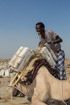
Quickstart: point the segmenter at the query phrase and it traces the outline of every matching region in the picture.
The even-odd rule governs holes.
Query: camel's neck
[[[30,97],[33,95],[35,84],[36,86],[35,79],[31,85],[23,85],[19,83],[17,84],[17,88],[27,96],[31,96]]]

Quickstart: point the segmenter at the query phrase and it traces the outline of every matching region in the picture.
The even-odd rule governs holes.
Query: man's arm
[[[56,44],[64,41],[57,35],[55,39],[56,40],[51,43]]]
[[[54,41],[49,41],[46,43],[51,44],[56,44],[64,41],[57,35],[58,36],[56,36]]]

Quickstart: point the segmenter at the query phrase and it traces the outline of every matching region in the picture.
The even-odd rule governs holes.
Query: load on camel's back
[[[21,47],[13,57],[9,63],[10,67],[10,69],[16,72],[16,73],[9,85],[8,89],[11,90],[12,87],[13,89],[12,94],[14,94],[15,88],[20,90],[23,93],[28,96],[32,98],[32,105],[47,105],[47,100],[50,99],[62,100],[66,100],[70,98],[70,84],[68,80],[64,80],[64,81],[59,80],[56,78],[54,77],[57,77],[56,73],[57,72],[53,69],[56,64],[55,61],[56,63],[56,57],[52,50],[51,50],[47,44],[42,48],[37,48],[39,49],[32,51],[34,50],[29,50],[31,49],[24,47],[26,48]],[[50,74],[52,73],[53,75]]]
[[[17,52],[16,52],[12,58],[9,63],[9,66],[11,70],[16,72],[16,74],[20,74],[24,76],[25,77],[23,77],[25,81],[26,77],[28,80],[29,76],[30,73],[31,80],[33,77],[34,79],[33,75],[34,77],[37,72],[37,68],[40,68],[42,65],[47,66],[50,68],[51,66],[52,70],[49,69],[52,73],[56,71],[52,71],[56,64],[55,60],[56,61],[57,60],[55,55],[51,49],[49,47],[47,43],[44,47],[40,48],[39,48],[36,50],[31,50],[27,47],[20,47]],[[18,77],[18,82],[20,80]],[[28,75],[28,77],[25,76]],[[21,75],[20,78],[22,77]],[[32,78],[31,76],[32,74]]]

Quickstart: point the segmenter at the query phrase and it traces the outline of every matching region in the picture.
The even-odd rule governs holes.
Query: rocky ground
[[[28,100],[27,98],[29,97],[24,96],[26,97],[18,97],[20,96],[16,97],[12,97],[8,94],[7,89],[10,79],[10,77],[0,77],[0,105],[30,105],[31,104]],[[47,105],[65,105],[65,104],[57,102],[59,101],[55,102],[51,101],[53,102],[50,104],[50,102],[48,102],[49,104]],[[70,60],[68,59],[66,59],[65,62],[66,66],[67,64],[70,65]],[[66,69],[66,70],[68,74],[70,71],[69,65]],[[69,77],[70,73],[69,75],[67,74]],[[70,104],[66,104],[69,105],[70,105]]]

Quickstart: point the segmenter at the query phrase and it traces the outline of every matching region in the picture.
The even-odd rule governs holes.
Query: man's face
[[[44,30],[41,26],[40,28],[40,25],[36,25],[36,33],[37,31],[38,35],[41,35]]]

